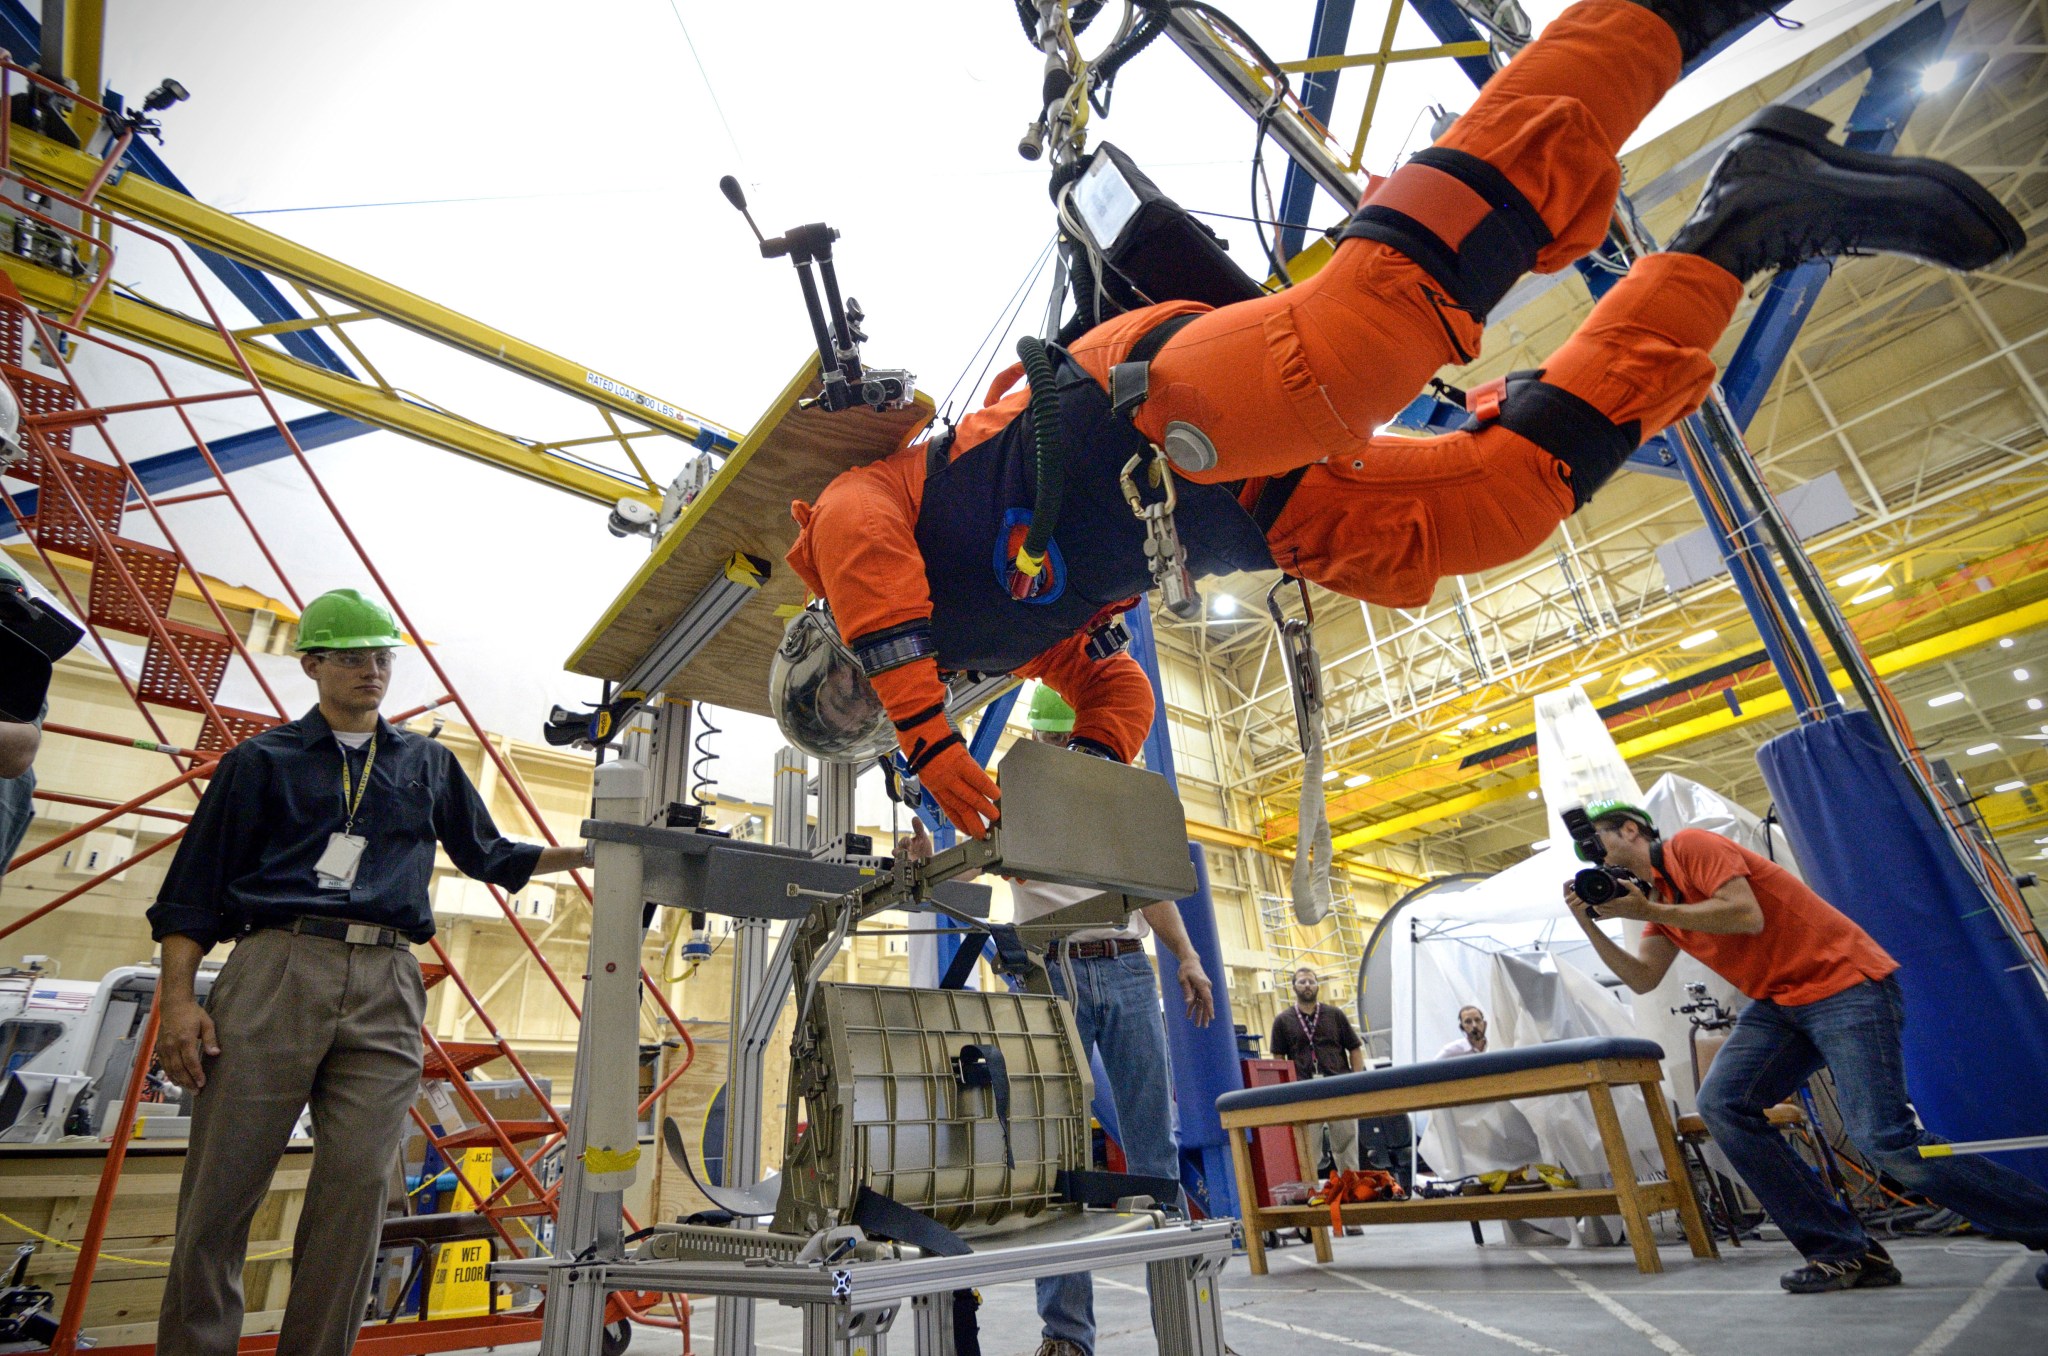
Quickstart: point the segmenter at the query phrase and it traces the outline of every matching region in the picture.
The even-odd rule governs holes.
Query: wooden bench
[[[1267,1274],[1262,1231],[1306,1227],[1313,1232],[1317,1261],[1331,1261],[1328,1206],[1261,1206],[1256,1199],[1246,1131],[1265,1126],[1292,1126],[1303,1141],[1302,1162],[1316,1161],[1306,1150],[1307,1125],[1531,1097],[1584,1092],[1590,1098],[1614,1184],[1610,1187],[1344,1204],[1338,1208],[1345,1225],[1385,1224],[1618,1214],[1624,1218],[1639,1269],[1646,1274],[1663,1270],[1647,1221],[1651,1212],[1676,1209],[1695,1257],[1717,1256],[1684,1167],[1661,1085],[1662,1047],[1644,1039],[1592,1037],[1227,1093],[1217,1099],[1218,1112],[1231,1140],[1248,1255],[1253,1275]],[[1666,1172],[1666,1182],[1638,1182],[1613,1102],[1613,1087],[1635,1085],[1644,1097]]]

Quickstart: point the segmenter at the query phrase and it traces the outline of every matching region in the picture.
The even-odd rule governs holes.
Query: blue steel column
[[[1187,845],[1198,879],[1195,893],[1177,902],[1190,942],[1213,983],[1215,1015],[1207,1028],[1192,1025],[1179,998],[1177,961],[1163,948],[1158,949],[1159,978],[1176,1105],[1183,1185],[1200,1210],[1212,1217],[1237,1214],[1238,1198],[1228,1140],[1215,1107],[1215,1098],[1242,1085],[1227,979],[1203,849],[1193,842]],[[1149,605],[1145,601],[1125,616],[1132,635],[1131,652],[1150,680],[1155,700],[1155,718],[1143,747],[1146,767],[1165,776],[1178,794],[1167,714]]]
[[[1290,158],[1287,166],[1278,217],[1283,226],[1279,253],[1284,261],[1302,249],[1304,232],[1318,185],[1300,164]],[[1348,41],[1355,0],[1316,0],[1308,55],[1312,58],[1340,54]],[[1307,112],[1326,127],[1332,115],[1340,70],[1307,73],[1301,81],[1301,99]],[[1355,209],[1356,203],[1345,203],[1346,211]]]
[[[1802,722],[1825,714],[1840,714],[1841,704],[1826,676],[1827,668],[1805,627],[1797,625],[1783,633],[1770,621],[1759,586],[1769,592],[1781,616],[1796,620],[1798,615],[1757,531],[1748,523],[1739,523],[1732,533],[1715,533],[1717,546],[1795,710]],[[1700,469],[1689,458],[1681,457],[1678,464],[1709,528],[1719,526],[1699,471],[1713,477],[1724,502],[1740,505],[1741,501],[1709,450]],[[1819,712],[1804,698],[1801,686],[1790,679],[1795,670],[1792,651],[1785,647],[1788,640],[1795,646],[1805,669],[1826,689]],[[1618,281],[1618,275],[1604,267],[1587,267],[1582,262],[1580,270],[1589,289],[1597,300]],[[1763,566],[1752,574],[1747,567],[1747,560],[1756,560]],[[1703,429],[1699,436],[1703,446],[1707,444]],[[1692,415],[1687,422],[1696,423],[1700,416]]]

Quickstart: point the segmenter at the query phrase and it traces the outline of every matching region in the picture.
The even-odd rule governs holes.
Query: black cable
[[[1277,90],[1258,117],[1251,171],[1251,197],[1253,220],[1257,227],[1262,248],[1282,291],[1294,285],[1284,263],[1279,257],[1276,240],[1278,221],[1268,222],[1260,221],[1258,192],[1264,178],[1263,147],[1269,131],[1272,118],[1278,111],[1282,93]]]
[[[1045,341],[1033,336],[1023,336],[1016,345],[1031,389],[1030,407],[1036,450],[1036,485],[1032,520],[1021,550],[1035,559],[1042,558],[1059,521],[1064,491],[1064,468],[1060,437],[1059,405],[1053,365]]]
[[[1036,260],[969,357],[938,407],[942,412],[950,409],[952,400],[973,364],[974,359],[999,331],[1006,332],[1020,312],[1030,289],[1042,272],[1059,238],[1057,231],[1041,250]],[[980,386],[1001,347],[999,343],[990,349],[989,356],[976,380],[976,388]]]
[[[1282,290],[1293,285],[1279,257],[1274,237],[1278,221],[1267,222],[1260,216],[1258,190],[1263,177],[1263,148],[1273,120],[1292,91],[1288,76],[1276,60],[1233,19],[1205,0],[1162,0],[1162,10],[1184,10],[1199,15],[1222,28],[1249,53],[1274,82],[1272,95],[1256,117],[1257,129],[1252,160],[1251,204],[1253,221],[1260,225],[1261,245]]]
[[[717,779],[708,772],[708,765],[717,760],[720,755],[708,747],[706,740],[711,736],[723,733],[721,728],[712,723],[708,717],[708,707],[700,701],[695,708],[696,721],[702,727],[691,741],[697,756],[691,765],[690,774],[693,780],[689,796],[700,806],[708,807],[715,804],[716,796],[710,789],[718,784]]]
[[[1122,67],[1138,55],[1165,31],[1170,16],[1169,9],[1147,7],[1144,16],[1129,34],[1113,45],[1092,63],[1088,100],[1098,116],[1108,116],[1115,77]]]

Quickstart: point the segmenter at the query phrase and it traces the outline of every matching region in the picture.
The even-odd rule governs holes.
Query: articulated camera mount
[[[859,347],[867,337],[860,327],[865,316],[856,298],[841,299],[831,248],[840,233],[822,222],[798,226],[774,238],[765,237],[748,210],[744,192],[735,177],[728,175],[719,180],[724,197],[741,213],[756,236],[763,258],[789,257],[795,268],[821,361],[822,395],[814,402],[835,413],[862,404],[879,412],[909,405],[914,398],[915,376],[907,370],[863,367]]]

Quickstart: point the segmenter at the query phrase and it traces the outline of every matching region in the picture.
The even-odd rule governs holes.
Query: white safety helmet
[[[770,678],[770,704],[782,733],[796,748],[826,761],[858,763],[884,756],[897,748],[893,724],[882,701],[851,650],[844,643],[825,603],[815,602],[791,618],[773,661]]]
[[[0,379],[0,468],[25,459],[26,452],[20,440],[21,406],[11,384]]]

